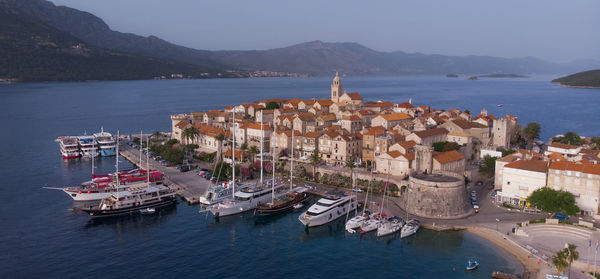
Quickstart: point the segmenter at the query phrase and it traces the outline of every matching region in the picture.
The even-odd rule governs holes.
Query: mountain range
[[[314,41],[276,49],[241,51],[216,51],[200,50],[174,44],[154,36],[145,37],[111,30],[103,20],[90,13],[63,6],[57,6],[46,0],[0,0],[0,10],[5,18],[0,33],[0,46],[10,52],[0,52],[0,65],[9,70],[0,70],[0,77],[19,78],[26,80],[56,80],[59,75],[61,80],[112,79],[141,79],[173,73],[181,73],[194,77],[206,76],[244,77],[255,71],[264,71],[306,74],[315,76],[330,75],[336,71],[349,75],[395,75],[418,74],[422,75],[454,73],[459,74],[511,73],[518,74],[552,74],[574,72],[600,67],[600,61],[577,61],[569,63],[553,63],[530,57],[513,59],[484,56],[459,56],[431,55],[415,53],[377,51],[356,43],[332,43]],[[86,59],[104,64],[104,74],[99,76],[86,62],[75,62]],[[47,49],[53,45],[30,39],[49,36],[54,38],[55,49]],[[65,48],[82,45],[87,49],[85,57],[75,50],[65,51]],[[68,75],[64,75],[63,67],[78,69]],[[46,66],[44,72],[34,69],[37,64]],[[37,58],[35,63],[27,60],[33,56]],[[41,51],[43,55],[32,55]],[[27,71],[38,71],[34,75]]]

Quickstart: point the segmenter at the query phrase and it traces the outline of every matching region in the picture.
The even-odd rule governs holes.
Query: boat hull
[[[269,215],[282,213],[293,209],[295,205],[305,201],[309,199],[310,197],[311,196],[306,193],[299,193],[295,198],[287,202],[274,207],[264,206],[259,206],[256,208],[258,213],[261,215]]]
[[[110,197],[112,193],[116,192],[115,191],[99,192],[95,193],[91,192],[90,193],[83,191],[74,191],[66,190],[65,188],[64,192],[75,201],[93,201],[105,199]]]
[[[156,209],[170,206],[175,205],[177,201],[176,197],[166,197],[159,201],[154,202],[150,203],[146,203],[139,205],[126,208],[111,210],[102,210],[97,208],[91,207],[89,209],[85,208],[81,210],[87,213],[93,218],[104,218],[136,214],[140,214],[142,209],[152,208]]]
[[[346,204],[341,208],[337,208],[326,213],[327,214],[322,214],[318,216],[307,216],[305,212],[298,217],[299,221],[307,227],[315,227],[324,225],[338,219],[339,218],[346,215],[349,211],[353,210],[357,207],[357,203],[354,199]]]

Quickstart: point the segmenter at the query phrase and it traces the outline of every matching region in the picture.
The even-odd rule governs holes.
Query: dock
[[[163,173],[167,182],[165,185],[176,192],[181,198],[190,204],[194,204],[199,203],[199,198],[206,192],[210,185],[209,181],[200,177],[195,171],[182,172],[172,167],[167,167],[150,158],[149,163],[150,169],[155,169]],[[146,158],[145,154],[142,154],[142,166],[140,166],[140,151],[122,143],[119,147],[119,151],[120,155],[139,168],[146,169]]]

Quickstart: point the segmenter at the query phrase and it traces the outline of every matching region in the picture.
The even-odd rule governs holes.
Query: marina
[[[131,264],[117,270],[98,269],[83,267],[88,276],[122,276],[127,273],[138,272],[142,266],[148,266],[140,273],[150,275],[174,265],[176,261],[153,254],[153,247],[174,247],[159,249],[180,258],[192,258],[213,261],[231,263],[237,258],[247,260],[237,263],[238,270],[231,270],[228,264],[209,269],[195,261],[189,263],[189,268],[173,272],[173,276],[194,274],[205,276],[238,276],[251,273],[257,276],[268,276],[263,272],[256,272],[255,266],[273,260],[270,264],[289,267],[281,275],[295,278],[299,271],[285,262],[300,262],[314,268],[302,276],[318,276],[339,274],[341,263],[355,262],[343,271],[358,276],[370,276],[366,267],[373,260],[390,267],[383,270],[382,277],[391,277],[401,273],[409,277],[422,277],[429,273],[441,274],[447,278],[465,278],[465,259],[475,256],[481,266],[469,276],[476,278],[488,278],[494,270],[517,275],[524,272],[522,265],[498,246],[466,231],[437,232],[429,229],[450,229],[471,224],[486,224],[485,215],[475,215],[464,221],[445,221],[424,218],[420,219],[422,227],[415,235],[405,238],[377,238],[375,233],[360,235],[345,233],[345,217],[323,226],[311,228],[307,231],[298,218],[309,206],[273,216],[259,216],[249,212],[217,221],[209,215],[198,214],[199,206],[189,206],[184,203],[150,213],[123,217],[115,220],[102,218],[91,220],[87,214],[71,209],[75,204],[61,192],[39,191],[40,186],[74,185],[82,181],[90,180],[90,159],[63,160],[57,153],[57,144],[51,141],[57,136],[41,130],[32,135],[40,141],[25,146],[14,140],[28,135],[18,132],[11,140],[17,149],[26,151],[17,156],[24,157],[39,155],[40,159],[32,163],[16,160],[15,154],[8,153],[0,160],[15,165],[14,172],[20,180],[5,172],[9,183],[24,186],[11,189],[32,206],[27,216],[17,212],[6,220],[6,225],[14,227],[16,231],[43,231],[43,238],[60,245],[62,252],[59,257],[40,250],[37,245],[21,245],[28,243],[41,243],[42,234],[28,233],[23,240],[10,231],[3,246],[14,255],[30,255],[21,262],[28,266],[36,266],[36,270],[18,268],[12,258],[3,262],[3,270],[13,270],[31,276],[52,271],[57,276],[68,276],[82,273],[74,268],[57,272],[55,266],[63,266],[67,256],[93,262],[101,255],[109,264],[127,261]],[[57,117],[49,112],[35,121],[41,125],[52,127],[60,134],[75,135],[85,127],[102,125],[135,131],[156,129],[167,131],[170,125],[164,121],[164,115],[171,113],[153,105],[161,98],[151,93],[140,107],[148,109],[154,108],[145,121],[148,125],[140,124],[135,109],[126,118],[110,116],[118,112],[98,112],[96,122],[59,118],[60,124],[49,120]],[[172,167],[166,167],[151,159],[149,167],[165,174],[165,184],[180,193],[183,200],[195,204],[211,183],[191,171],[183,173]],[[84,93],[90,97],[104,95],[96,87],[109,86],[115,92],[144,82],[106,83],[99,82]],[[139,150],[122,144],[121,155],[136,165],[123,160],[123,170],[135,169],[139,161]],[[385,207],[389,216],[401,216],[404,220],[406,213],[401,209],[405,202],[391,198]],[[114,159],[101,157],[95,161],[97,174],[114,173]],[[270,256],[278,252],[260,242],[268,238],[274,245],[297,251],[274,260]],[[311,182],[310,192],[322,196],[334,188]],[[8,199],[2,209],[22,208],[16,200]],[[45,175],[27,175],[24,171],[33,168],[45,170]],[[486,199],[478,197],[482,212],[491,212]],[[124,251],[116,255],[101,252],[118,246]],[[381,195],[372,199],[370,209],[377,208]],[[466,107],[479,108],[479,99],[474,99]],[[60,90],[52,93],[56,95],[73,85],[60,85]],[[323,80],[301,80],[301,82],[311,81],[320,88]],[[504,110],[515,109],[515,105],[505,102]],[[44,90],[58,90],[58,85],[50,85]],[[153,83],[146,91],[163,87]],[[358,200],[363,202],[365,193],[358,193]],[[95,254],[87,254],[90,247],[99,252]],[[236,249],[239,256],[232,257],[231,249]],[[117,107],[118,111],[128,111],[128,107]],[[500,231],[506,231],[511,228],[500,225]],[[535,97],[535,90],[531,91],[529,85],[526,90]],[[484,98],[496,99],[493,92]],[[23,114],[15,112],[19,119],[25,119]],[[306,91],[305,96],[313,96],[313,91]],[[500,218],[512,223],[510,216]],[[135,98],[128,103],[137,103],[141,99]],[[210,167],[198,163],[198,169]],[[265,80],[248,80],[259,84]],[[487,225],[494,231],[497,224]],[[471,84],[477,88],[488,81],[478,84]],[[302,96],[302,91],[295,91],[296,96]],[[581,97],[576,91],[569,95]],[[397,265],[397,259],[402,259],[403,264]],[[20,120],[16,124],[21,126],[26,124]],[[469,92],[468,87],[457,91]],[[575,115],[585,110],[574,110]],[[281,88],[270,94],[279,94]],[[176,84],[183,81],[167,81]],[[364,86],[372,86],[368,80]],[[425,262],[436,264],[424,266]],[[48,96],[47,92],[38,97]],[[457,106],[464,101],[456,101]],[[494,235],[488,231],[484,235]]]

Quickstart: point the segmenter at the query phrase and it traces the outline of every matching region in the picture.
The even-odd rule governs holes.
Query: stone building
[[[509,202],[516,204],[525,205],[527,197],[534,191],[538,189],[546,186],[547,178],[548,162],[541,160],[518,160],[504,165],[502,172],[502,187],[498,195],[501,201]]]
[[[600,204],[600,165],[579,163],[575,163],[566,161],[557,161],[551,163],[548,168],[548,175],[547,186],[555,190],[562,190],[572,193],[575,197],[577,205],[580,209],[582,214],[587,215],[598,215]]]
[[[472,208],[468,196],[463,176],[455,173],[435,172],[432,174],[424,174],[415,172],[409,176],[409,185],[407,189],[401,189],[401,192],[407,192],[403,194],[405,207],[410,214],[433,219],[452,219],[463,218],[471,214]]]

